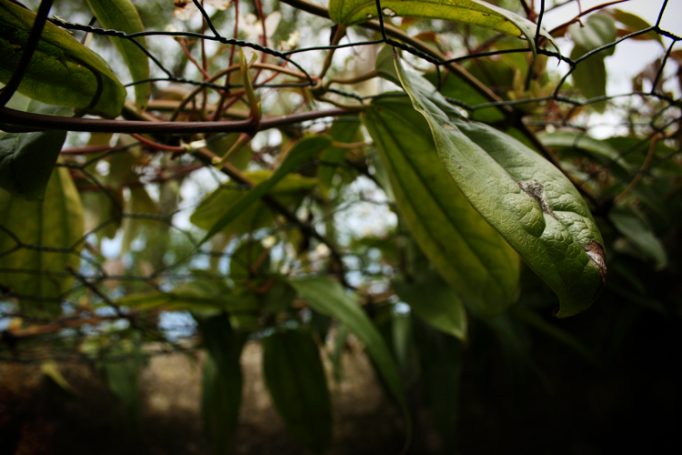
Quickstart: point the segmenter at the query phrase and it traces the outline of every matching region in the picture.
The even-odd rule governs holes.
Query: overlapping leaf
[[[444,167],[440,165],[431,133],[424,118],[415,111],[407,98],[393,96],[375,99],[365,118],[365,123],[376,145],[381,164],[388,176],[398,209],[416,242],[439,273],[467,305],[479,312],[489,314],[501,311],[515,301],[518,293],[519,262],[516,253],[474,208],[454,182]]]
[[[511,137],[485,125],[458,118],[445,101],[426,80],[404,70],[396,59],[395,71],[414,107],[429,124],[438,156],[452,179],[473,206],[509,243],[521,256],[531,269],[553,289],[560,299],[559,316],[570,316],[589,306],[605,278],[606,269],[601,236],[582,197],[562,173],[539,155]]]

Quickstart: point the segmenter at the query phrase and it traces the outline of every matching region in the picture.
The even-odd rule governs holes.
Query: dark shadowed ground
[[[465,349],[456,454],[551,454],[682,453],[682,332],[678,319],[636,312],[629,328],[621,333],[600,313],[566,322],[567,329],[604,337],[595,353],[600,355],[598,364],[590,364],[562,346],[539,337],[533,345],[531,363],[502,354],[499,343],[492,343],[490,333],[476,332]],[[39,366],[0,365],[0,454],[208,454],[207,443],[202,434],[199,409],[200,365],[180,354],[155,357],[143,375],[141,420],[137,428],[119,409],[116,402],[85,366],[62,368],[76,393],[69,394],[41,376]],[[333,455],[358,454],[399,454],[403,441],[402,422],[398,413],[385,399],[364,356],[357,347],[345,357],[345,381],[332,385],[335,417]],[[307,453],[285,433],[282,422],[272,408],[260,377],[260,348],[249,343],[242,359],[245,377],[244,402],[236,447],[236,454],[290,454]],[[417,391],[412,391],[409,396],[417,424],[412,454],[438,453],[439,439]],[[617,342],[617,350],[607,347]]]

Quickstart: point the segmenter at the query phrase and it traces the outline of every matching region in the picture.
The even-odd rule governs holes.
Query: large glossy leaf
[[[299,329],[276,333],[263,340],[263,372],[265,381],[275,406],[282,417],[290,433],[304,445],[316,452],[322,452],[328,447],[331,441],[332,424],[331,417],[331,402],[325,375],[318,348],[310,332]]]
[[[83,235],[83,210],[79,196],[67,170],[59,167],[53,173],[48,183],[44,199],[36,201],[29,201],[0,190],[0,285],[18,296],[25,314],[39,316],[52,316],[61,313],[61,296],[72,288],[73,276],[69,269],[78,270],[80,262],[79,254],[81,246],[78,242]]]
[[[387,17],[400,16],[405,16],[452,20],[493,29],[500,32],[520,37],[525,37],[533,44],[536,29],[536,25],[524,18],[510,11],[482,0],[381,0],[382,14]],[[374,0],[329,0],[329,10],[331,19],[337,23],[347,25],[363,22],[378,17],[377,4]],[[543,35],[551,40],[550,35],[543,31]]]
[[[116,30],[129,34],[143,32],[144,26],[136,8],[130,0],[86,0],[90,9],[101,25],[105,28]],[[128,67],[132,78],[134,82],[148,80],[150,76],[148,56],[132,41],[118,37],[112,37],[113,42]],[[150,95],[151,87],[148,82],[135,84],[136,105],[141,108],[145,106]],[[141,46],[145,46],[146,42],[144,38],[135,39]]]
[[[209,227],[207,233],[200,243],[203,243],[218,232],[224,229],[238,217],[244,216],[244,212],[275,188],[277,184],[292,172],[311,162],[317,155],[329,145],[329,139],[322,137],[314,137],[299,141],[288,153],[284,160],[268,179],[263,181],[241,195],[229,206],[224,206],[221,216]],[[196,211],[192,218],[193,222],[198,223]]]
[[[465,340],[467,335],[467,319],[465,309],[460,297],[444,283],[436,278],[428,281],[417,283],[394,283],[394,287],[399,296],[408,304],[414,313],[425,322],[436,329],[453,336],[461,340]]]
[[[514,139],[486,125],[461,119],[427,81],[417,75],[405,71],[396,59],[395,70],[414,107],[428,121],[440,161],[457,185],[474,207],[509,243],[521,256],[531,269],[551,287],[560,299],[559,317],[572,315],[589,306],[605,279],[606,268],[604,260],[603,241],[585,202],[567,178],[555,167],[532,150]]]
[[[48,131],[44,132],[9,134],[0,136],[0,187],[16,195],[21,195],[28,198],[39,198],[43,196],[46,186],[66,137],[66,131]]]
[[[242,388],[243,380],[240,360],[242,350],[246,340],[246,335],[235,332],[232,328],[227,315],[223,314],[207,318],[198,318],[199,328],[203,342],[208,354],[205,360],[203,369],[202,396],[201,407],[204,427],[215,455],[230,454],[236,428],[238,423],[242,397]]]
[[[458,294],[464,302],[479,313],[489,314],[501,311],[515,301],[518,293],[519,263],[517,255],[502,237],[472,206],[439,160],[427,122],[412,106],[407,97],[376,98],[365,118],[365,123],[375,143],[381,164],[388,176],[399,212],[420,248],[443,278]]]
[[[393,397],[401,407],[409,422],[409,415],[397,366],[381,335],[377,330],[358,303],[356,297],[348,293],[333,279],[326,277],[307,277],[291,280],[290,283],[301,297],[317,312],[335,318],[355,334],[365,346]]]
[[[42,32],[41,39],[19,87],[20,92],[34,99],[50,104],[66,106],[109,117],[115,117],[121,112],[126,94],[125,89],[105,61],[96,54],[81,44],[67,32],[48,21]],[[0,82],[7,83],[17,66],[36,14],[8,0],[0,0]]]

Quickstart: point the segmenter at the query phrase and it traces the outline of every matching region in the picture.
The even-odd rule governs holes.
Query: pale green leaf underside
[[[572,315],[589,306],[603,282],[606,270],[601,236],[582,197],[562,173],[539,155],[514,139],[486,125],[457,118],[453,112],[446,113],[449,105],[425,79],[404,70],[396,59],[395,70],[415,109],[420,112],[429,124],[440,160],[466,197],[476,209],[509,243],[521,256],[531,269],[551,287],[560,299],[559,317]]]
[[[481,0],[381,0],[381,6],[385,17],[396,16],[406,16],[459,21],[465,23],[484,27],[515,36],[528,38],[533,46],[536,29],[536,25],[524,18],[512,12]],[[329,9],[331,18],[338,24],[349,25],[377,18],[378,14],[375,0],[330,0]],[[550,35],[543,31],[542,35],[551,40]]]
[[[472,206],[439,161],[427,122],[414,110],[406,97],[387,96],[375,100],[366,115],[366,125],[376,145],[379,159],[389,179],[399,213],[419,246],[441,276],[457,293],[470,308],[481,314],[493,314],[502,311],[515,301],[518,295],[519,261],[515,252],[507,243]]]
[[[116,117],[121,111],[126,95],[126,91],[106,62],[92,51],[84,46],[64,30],[48,21],[42,33],[41,39],[19,87],[20,92],[36,100],[50,104],[75,108],[107,117]],[[6,83],[12,75],[17,65],[36,14],[7,0],[0,0],[0,82]]]

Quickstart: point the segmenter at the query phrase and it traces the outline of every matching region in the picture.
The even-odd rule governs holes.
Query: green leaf
[[[553,289],[560,299],[559,317],[574,315],[589,306],[605,280],[606,267],[604,262],[603,241],[585,202],[567,178],[555,167],[532,150],[514,139],[486,125],[461,119],[427,81],[404,70],[396,59],[395,70],[414,107],[428,121],[440,161],[472,205],[509,243],[521,256],[531,269]]]
[[[387,96],[375,99],[365,117],[365,123],[376,145],[380,162],[388,175],[398,210],[414,239],[438,272],[468,306],[480,313],[491,314],[502,311],[514,302],[518,295],[519,261],[515,252],[490,224],[475,210],[444,167],[440,165],[434,142],[427,123],[414,109],[406,97]]]
[[[662,243],[654,234],[651,229],[641,217],[624,207],[620,207],[612,210],[609,214],[609,219],[613,222],[615,226],[636,249],[639,252],[647,259],[653,260],[658,271],[666,267],[668,261],[665,249]]]
[[[60,152],[66,136],[66,131],[47,131],[43,132],[10,134],[0,135],[0,187],[16,195],[21,195],[30,199],[43,197],[46,186]]]
[[[143,32],[145,29],[137,10],[130,0],[86,0],[90,9],[99,22],[104,28],[116,30],[129,34]],[[124,38],[116,37],[110,37],[128,67],[133,81],[147,81],[150,77],[149,63],[148,56],[132,41]],[[135,84],[136,105],[140,108],[145,108],[150,95],[151,89],[149,81]],[[146,40],[142,37],[134,40],[142,46],[146,46]]]
[[[142,349],[140,338],[136,336],[131,340],[120,340],[108,350],[107,354],[98,359],[98,364],[108,388],[119,401],[124,414],[126,424],[133,427],[139,423],[141,406],[140,391],[140,374],[146,363],[146,359]]]
[[[229,277],[236,283],[242,283],[253,278],[258,275],[260,270],[268,268],[270,260],[269,250],[268,252],[260,240],[246,239],[233,253],[230,257],[230,264]]]
[[[47,22],[41,35],[41,39],[19,87],[20,92],[34,99],[50,104],[75,108],[107,117],[115,117],[121,112],[126,96],[126,90],[103,59],[80,43],[67,32],[54,24]],[[0,0],[0,82],[6,83],[11,77],[17,66],[35,17],[34,13],[8,0]]]
[[[263,340],[263,375],[274,404],[291,434],[304,445],[316,452],[322,452],[330,446],[332,429],[331,402],[325,375],[318,347],[309,331],[299,329],[277,332]]]
[[[238,187],[234,182],[228,182],[204,198],[191,216],[190,221],[195,225],[207,231],[217,224],[229,208],[235,206],[247,193],[250,189]],[[260,228],[273,226],[276,214],[262,201],[255,201],[227,225],[219,231],[228,236],[241,234],[253,231]],[[295,174],[290,174],[281,179],[268,193],[279,203],[289,208],[298,204],[304,195],[315,186],[315,180]],[[250,181],[257,184],[267,181],[273,174],[269,171],[253,171],[242,174]]]
[[[82,205],[76,189],[67,170],[63,168],[56,168],[50,177],[43,200],[29,201],[0,190],[0,285],[18,296],[24,313],[29,316],[49,317],[61,314],[61,297],[71,289],[73,277],[69,269],[78,271],[80,263],[81,238],[84,234]]]
[[[384,17],[403,16],[450,20],[481,26],[518,37],[525,37],[534,47],[534,39],[537,26],[528,20],[510,11],[482,0],[381,0],[381,6]],[[351,25],[378,17],[376,2],[372,0],[329,0],[329,11],[331,19],[338,24]],[[546,31],[542,31],[542,35],[552,41],[551,37]]]
[[[149,28],[153,28],[159,30],[163,30],[173,18],[174,4],[165,0],[133,0],[143,23]]]
[[[575,86],[588,100],[605,96],[606,92],[607,73],[604,59],[600,54],[596,54],[583,61],[579,62],[572,73],[573,82]],[[575,46],[571,54],[571,58],[575,59],[587,52],[583,47]],[[599,112],[603,112],[606,106],[604,101],[589,104]]]
[[[616,38],[616,29],[614,21],[610,16],[602,14],[592,14],[582,23],[577,23],[570,26],[569,31],[572,39],[577,47],[581,48],[584,52],[591,51],[602,46],[613,42]],[[611,47],[599,52],[599,55],[612,55],[616,47]]]
[[[611,163],[615,164],[622,170],[626,172],[630,171],[632,167],[621,157],[621,152],[605,141],[595,139],[583,132],[573,131],[558,131],[551,133],[542,133],[538,134],[538,138],[545,146],[554,148],[567,149],[574,149],[582,151],[607,164]]]
[[[339,283],[328,277],[305,277],[291,280],[290,282],[300,297],[307,301],[312,309],[324,315],[335,318],[355,334],[365,346],[393,397],[400,406],[405,416],[408,429],[410,418],[398,369],[392,356],[382,337],[358,303],[356,297],[345,292]]]
[[[450,288],[436,277],[432,277],[430,280],[417,283],[394,283],[394,287],[397,293],[410,307],[415,314],[425,322],[434,328],[461,340],[465,340],[467,335],[467,321],[465,309],[460,297]]]
[[[228,315],[222,314],[208,318],[199,318],[198,322],[204,345],[208,354],[205,360],[203,370],[201,409],[204,427],[215,455],[230,454],[239,418],[242,396],[243,379],[240,361],[241,355],[246,339],[246,335],[235,332],[231,327]]]
[[[290,173],[313,161],[316,156],[330,144],[329,139],[322,137],[313,137],[301,141],[294,146],[280,165],[268,179],[258,184],[237,198],[208,229],[207,235],[198,243],[202,244],[218,232],[226,228],[236,219],[241,216],[255,203],[272,190]],[[201,217],[195,213],[192,217],[192,222],[199,225]],[[197,208],[197,213],[202,207]]]
[[[441,93],[447,97],[468,106],[474,106],[488,103],[489,101],[485,96],[471,86],[470,82],[457,74],[448,72],[444,74],[439,87]],[[497,107],[490,107],[475,110],[471,114],[471,119],[484,122],[496,122],[503,121],[505,117],[504,113]],[[438,81],[438,72],[427,73],[426,78],[435,85]],[[386,55],[392,59],[391,52]]]
[[[618,9],[610,10],[611,14],[616,21],[624,25],[626,28],[625,32],[629,34],[635,32],[648,28],[651,26],[647,21],[636,15],[629,12]],[[654,31],[652,31],[643,35],[639,35],[633,39],[646,40],[653,40],[657,41],[661,44],[663,44],[662,37]]]
[[[332,186],[334,176],[340,174],[343,169],[342,165],[350,149],[331,146],[321,154],[318,175],[321,187],[326,194]],[[360,121],[356,117],[352,118],[343,117],[335,120],[330,129],[329,134],[333,140],[344,143],[352,143],[360,140],[359,131]]]
[[[568,28],[575,45],[571,53],[571,59],[579,58],[586,53],[606,44],[613,42],[616,38],[616,28],[612,18],[602,14],[593,14],[587,18],[584,25],[575,24]],[[578,63],[572,74],[573,80],[576,87],[586,98],[590,99],[605,96],[606,92],[607,73],[604,58],[609,55],[613,54],[615,47],[610,47]],[[606,108],[606,102],[599,102],[592,105],[594,109],[600,112]]]

